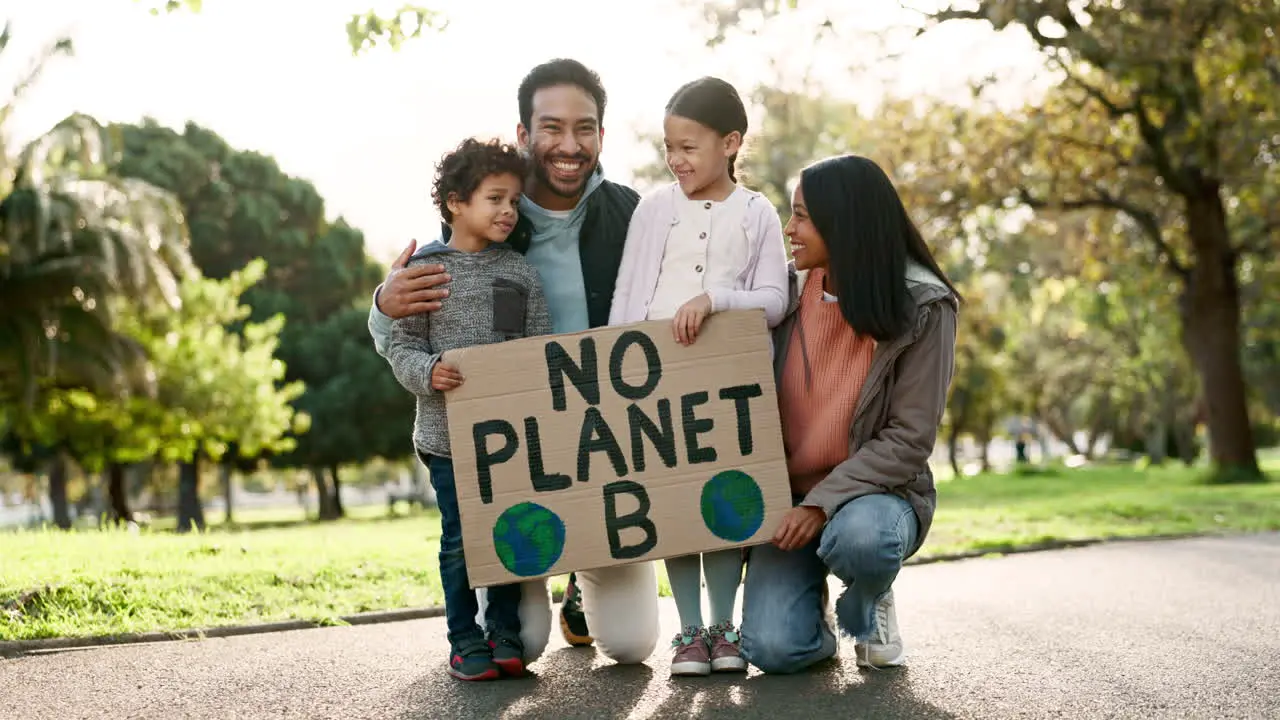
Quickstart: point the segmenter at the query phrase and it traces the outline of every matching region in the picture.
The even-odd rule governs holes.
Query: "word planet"
[[[701,496],[701,514],[706,527],[716,536],[729,542],[743,542],[753,537],[762,525],[764,518],[764,498],[759,486],[750,475],[738,470],[728,470],[716,474],[704,485]]]
[[[494,548],[501,563],[512,574],[523,577],[539,576],[548,572],[560,558],[565,546],[566,532],[563,520],[556,514],[544,506],[530,502],[523,502],[506,509],[498,518],[493,529]]]

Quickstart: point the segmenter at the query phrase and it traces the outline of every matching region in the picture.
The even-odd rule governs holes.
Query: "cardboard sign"
[[[708,318],[696,343],[684,348],[674,341],[670,322],[658,321],[507,342],[447,353],[467,380],[447,397],[450,436],[467,567],[473,588],[769,541],[791,503],[771,363],[769,337],[762,311],[733,311]]]

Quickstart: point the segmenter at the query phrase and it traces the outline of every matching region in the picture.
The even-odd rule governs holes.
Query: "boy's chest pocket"
[[[495,278],[491,285],[493,314],[492,319],[492,330],[499,334],[523,336],[526,330],[526,314],[528,299],[528,289],[520,283],[504,278]]]

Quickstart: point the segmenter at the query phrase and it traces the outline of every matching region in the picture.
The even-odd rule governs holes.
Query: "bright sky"
[[[811,65],[824,85],[849,98],[872,103],[885,91],[963,93],[965,80],[1001,68],[1027,67],[1027,50],[1016,38],[997,38],[978,27],[945,28],[915,41],[902,61],[850,69],[850,62],[884,57],[869,37],[843,36],[834,53],[815,49],[812,16],[770,26],[767,38],[734,42],[709,51],[689,0],[431,0],[450,20],[448,31],[409,43],[398,54],[384,50],[352,58],[344,30],[349,14],[378,5],[374,0],[205,0],[202,14],[153,17],[131,0],[0,0],[0,20],[10,19],[15,40],[0,59],[1,98],[38,48],[63,32],[75,39],[76,57],[54,63],[20,107],[8,130],[13,142],[30,139],[73,111],[87,112],[104,121],[136,121],[146,114],[178,129],[190,119],[219,133],[234,146],[272,154],[287,173],[311,180],[326,199],[329,216],[342,215],[365,232],[371,254],[388,261],[410,237],[433,238],[439,223],[428,197],[435,161],[466,135],[514,137],[517,120],[516,87],[534,64],[558,56],[575,57],[599,72],[610,95],[602,162],[610,178],[629,183],[632,169],[653,159],[636,135],[659,130],[665,100],[683,81],[715,73],[736,84],[745,96],[757,81],[790,82]],[[908,20],[896,0],[831,0],[841,28],[880,29]]]

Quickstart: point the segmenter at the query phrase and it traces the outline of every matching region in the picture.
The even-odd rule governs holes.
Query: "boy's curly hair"
[[[473,138],[468,138],[452,151],[444,155],[437,167],[437,174],[432,187],[432,197],[445,223],[452,223],[453,215],[447,206],[450,195],[455,194],[460,201],[467,202],[476,191],[484,179],[490,176],[510,173],[522,179],[527,175],[527,162],[516,146],[495,138],[486,142]]]

